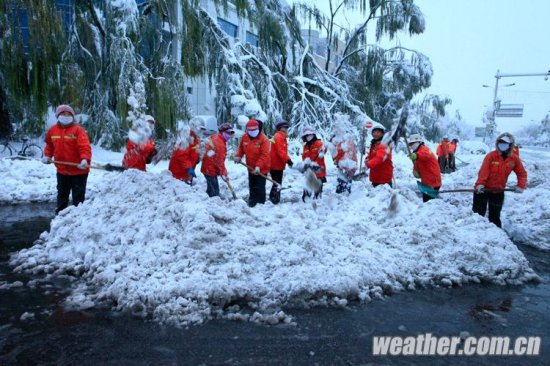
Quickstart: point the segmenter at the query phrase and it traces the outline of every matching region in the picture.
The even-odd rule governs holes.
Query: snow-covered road
[[[67,275],[74,279],[74,290],[69,303],[80,309],[102,303],[139,315],[151,315],[158,321],[182,324],[200,322],[211,317],[276,322],[292,320],[280,308],[286,305],[344,305],[351,299],[368,300],[385,292],[431,285],[448,286],[481,280],[499,283],[522,283],[536,278],[527,261],[505,233],[471,211],[471,194],[454,194],[423,204],[417,194],[409,160],[402,154],[394,154],[398,201],[397,212],[389,212],[388,206],[392,191],[386,187],[372,188],[368,182],[355,182],[350,196],[335,195],[334,167],[328,163],[329,180],[321,200],[304,204],[300,200],[303,177],[296,171],[286,171],[282,203],[276,207],[270,203],[250,209],[242,198],[233,202],[226,187],[222,186],[223,199],[206,197],[203,176],[198,177],[196,186],[191,187],[173,179],[166,173],[167,162],[162,162],[148,173],[128,171],[121,174],[94,171],[90,174],[88,199],[83,205],[67,209],[52,221],[51,231],[43,234],[35,246],[14,255],[11,261],[18,271],[45,273],[49,276]],[[508,194],[503,212],[503,223],[510,236],[547,250],[550,221],[545,208],[549,200],[548,163],[545,155],[526,149],[522,153],[529,175],[530,188],[522,195]],[[33,161],[4,160],[0,161],[0,201],[49,201],[55,197],[55,173],[52,167]],[[483,155],[459,155],[465,164],[455,173],[444,176],[444,187],[472,187]],[[228,161],[229,175],[240,198],[248,193],[245,169]],[[102,163],[120,163],[121,155],[94,149],[96,161]]]

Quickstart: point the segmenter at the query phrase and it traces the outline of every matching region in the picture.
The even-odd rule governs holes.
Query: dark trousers
[[[448,164],[449,162],[449,168],[452,172],[456,171],[456,170],[455,153],[449,153]]]
[[[438,159],[440,170],[441,173],[447,173],[448,163],[448,159],[444,156],[439,156]]]
[[[213,176],[205,175],[205,177],[207,184],[207,188],[206,193],[207,193],[209,197],[219,196],[219,186],[217,176]]]
[[[280,201],[280,189],[274,184],[273,184],[270,191],[269,197],[270,201],[274,204],[278,204]],[[271,170],[270,173],[272,179],[282,185],[283,177],[283,170]]]
[[[430,200],[435,198],[433,197],[432,197],[424,193],[422,193],[423,203],[424,201],[424,203],[429,201]],[[440,187],[434,187],[434,190],[439,191]]]
[[[343,179],[339,177],[337,178],[337,182],[336,193],[338,194],[346,192],[351,193],[352,180],[351,179]]]
[[[473,198],[473,212],[480,214],[481,216],[485,216],[487,209],[487,205],[489,210],[488,217],[490,222],[494,223],[497,227],[501,228],[501,224],[500,215],[503,205],[504,201],[504,192],[494,193],[485,192],[483,193],[474,193]]]
[[[68,207],[69,201],[69,196],[72,191],[72,202],[74,206],[84,202],[85,198],[86,187],[88,174],[70,175],[64,175],[57,173],[57,203],[56,214]]]
[[[326,177],[321,177],[323,178],[318,178],[321,182],[321,186],[318,192],[314,194],[313,199],[317,199],[321,197],[322,196],[323,184],[327,182]],[[309,191],[305,190],[304,189],[302,197],[302,201],[305,202],[305,200],[307,197],[311,197],[311,193]]]
[[[248,175],[249,179],[249,199],[248,203],[249,207],[253,207],[259,203],[264,204],[266,199],[266,179],[263,177],[249,173]]]

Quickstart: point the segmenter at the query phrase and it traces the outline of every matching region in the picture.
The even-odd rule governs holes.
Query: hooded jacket
[[[527,186],[527,174],[518,155],[514,153],[515,145],[515,141],[512,135],[508,133],[503,133],[497,137],[495,147],[501,138],[505,136],[509,137],[511,141],[509,149],[505,152],[501,152],[497,149],[488,153],[485,157],[478,173],[478,178],[474,186],[474,188],[480,185],[484,185],[486,190],[490,192],[502,192],[506,187],[508,177],[513,170],[517,176],[518,187],[525,189]]]

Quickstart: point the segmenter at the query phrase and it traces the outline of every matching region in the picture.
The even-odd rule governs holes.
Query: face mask
[[[306,139],[308,142],[312,140],[314,136],[313,135],[309,135],[305,137],[307,138]]]
[[[419,142],[416,142],[409,145],[409,146],[411,150],[412,151],[414,152],[415,151],[419,148],[420,144]]]
[[[59,116],[58,117],[58,121],[63,125],[67,125],[72,123],[74,119],[72,116],[67,116],[61,115]]]
[[[508,143],[498,143],[497,146],[498,150],[502,152],[506,151],[510,148],[510,144]]]
[[[255,129],[257,130],[251,130],[247,132],[250,137],[254,138],[258,136],[259,134],[259,129]]]
[[[222,134],[224,138],[226,141],[232,138],[232,134],[231,134],[224,132]]]

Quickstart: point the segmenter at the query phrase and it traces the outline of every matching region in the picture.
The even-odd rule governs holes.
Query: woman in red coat
[[[76,206],[84,201],[88,174],[92,155],[91,146],[87,135],[84,129],[75,122],[75,114],[73,109],[68,105],[61,105],[56,108],[56,113],[57,123],[50,128],[47,133],[45,139],[46,144],[42,161],[43,163],[48,164],[56,161],[73,163],[78,166],[70,166],[57,164],[57,203],[56,214],[67,207],[69,202],[69,196],[72,192],[72,203]]]
[[[422,137],[418,134],[414,134],[409,137],[408,142],[411,153],[409,157],[413,162],[413,175],[417,178],[421,178],[421,183],[432,188],[437,191],[441,188],[441,174],[438,162],[434,154],[424,144]],[[426,202],[434,198],[422,192],[423,202]]]
[[[209,197],[219,196],[219,186],[217,177],[221,176],[223,180],[227,181],[227,171],[225,165],[225,160],[227,152],[226,144],[233,136],[235,132],[229,123],[224,123],[218,127],[219,133],[209,137],[205,145],[205,153],[202,162],[201,171],[204,175],[207,182],[207,193]]]
[[[200,157],[199,151],[200,145],[200,141],[195,132],[191,130],[188,135],[184,137],[186,140],[178,142],[173,152],[170,160],[168,169],[172,174],[174,178],[190,183],[191,183],[193,178],[196,178],[196,174],[194,170],[199,161]]]

